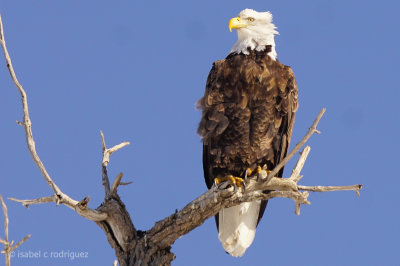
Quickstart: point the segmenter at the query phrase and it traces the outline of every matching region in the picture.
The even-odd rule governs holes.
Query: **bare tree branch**
[[[105,140],[104,135],[102,131],[100,131],[101,138],[102,142],[102,149],[103,153],[102,164],[102,185],[104,186],[105,192],[105,196],[106,198],[110,196],[110,194],[115,193],[117,188],[120,184],[121,179],[122,177],[122,173],[119,174],[116,178],[113,184],[111,191],[110,190],[110,184],[107,171],[107,166],[109,162],[110,158],[110,155],[116,151],[130,144],[130,142],[123,142],[108,149],[107,149]],[[122,183],[125,184],[127,183]]]
[[[315,192],[319,192],[338,191],[349,191],[347,190],[355,191],[358,197],[359,196],[360,196],[359,192],[362,188],[362,185],[360,184],[356,184],[358,185],[342,186],[298,186],[299,191],[300,190],[303,190]]]
[[[4,31],[1,16],[0,14],[0,43],[3,49],[6,61],[6,64],[12,79],[17,88],[21,95],[21,99],[23,110],[23,122],[18,123],[23,126],[25,130],[26,140],[29,151],[35,163],[38,167],[43,176],[56,195],[58,195],[62,193],[59,188],[55,185],[37,154],[31,128],[32,125],[30,120],[26,93],[17,78],[6,46],[6,42],[4,36]],[[66,199],[69,201],[72,199]]]
[[[105,197],[107,197],[110,193],[110,184],[107,171],[107,168],[106,168],[109,161],[109,155],[107,159],[105,158],[106,150],[107,150],[106,145],[105,139],[102,131],[100,131],[101,138],[102,144],[102,151],[103,155],[102,164],[102,184],[105,190]]]
[[[123,142],[119,144],[107,149],[106,146],[104,136],[102,131],[100,131],[101,136],[102,140],[103,152],[103,157],[102,164],[105,166],[107,166],[109,162],[109,158],[111,154],[120,149],[130,144],[130,142]]]
[[[8,231],[8,226],[9,222],[8,215],[7,206],[6,206],[4,201],[1,195],[0,196],[0,204],[1,202],[4,218],[4,226],[5,238],[5,242],[8,242],[9,238]]]
[[[31,120],[30,119],[26,92],[25,91],[22,86],[19,82],[16,76],[6,45],[3,26],[1,17],[0,13],[0,43],[2,47],[5,56],[6,64],[12,79],[19,92],[21,96],[22,107],[23,111],[23,122],[19,123],[24,127],[25,131],[26,140],[28,149],[34,162],[37,166],[48,184],[54,193],[55,201],[57,205],[61,203],[75,210],[77,209],[76,206],[79,202],[71,198],[66,194],[64,194],[58,186],[57,186],[48,173],[44,165],[40,159],[36,151],[35,142],[33,137]],[[98,221],[104,219],[105,215],[95,211],[88,208],[83,211],[77,211],[80,215],[86,218],[91,220]]]
[[[31,236],[32,235],[28,235],[26,236],[16,244],[13,246],[12,246],[10,250],[11,252],[18,248],[18,247],[28,240]]]
[[[7,198],[10,200],[21,203],[24,207],[28,208],[30,205],[39,204],[47,203],[52,202],[57,202],[57,198],[53,195],[54,196],[45,197],[29,200],[22,200],[14,198]]]
[[[207,219],[218,213],[221,209],[237,205],[243,202],[250,202],[256,200],[266,200],[279,197],[290,198],[294,200],[295,204],[295,211],[296,215],[300,215],[300,205],[305,204],[311,204],[308,200],[309,192],[302,192],[298,190],[310,190],[311,187],[296,185],[299,179],[300,173],[309,152],[310,148],[307,146],[302,153],[289,178],[280,178],[274,177],[267,183],[264,181],[267,176],[267,172],[263,170],[261,174],[262,181],[257,181],[257,176],[250,177],[246,184],[246,189],[238,188],[236,190],[232,187],[224,188],[222,187],[228,183],[224,182],[218,187],[215,186],[205,193],[187,205],[180,211],[157,223],[153,228],[146,232],[148,237],[148,241],[152,241],[160,246],[169,246],[173,244],[176,239],[200,225]],[[358,191],[361,185],[355,185],[343,187],[335,187],[335,190],[351,190]],[[325,188],[329,191],[333,191],[332,187],[325,187],[319,186],[321,192]],[[266,190],[276,190],[266,194],[261,192]]]
[[[5,253],[5,264],[8,266],[10,266],[10,258],[11,246],[9,242],[8,227],[9,222],[7,208],[1,195],[0,196],[0,202],[2,207],[4,218],[4,225],[5,239],[0,241],[4,244],[4,250],[0,253]]]
[[[300,149],[308,140],[311,136],[311,135],[315,133],[320,134],[320,132],[316,128],[326,109],[322,108],[321,110],[306,134],[300,142],[296,144],[296,145],[286,157],[269,173],[264,183],[268,183],[279,171]]]
[[[303,177],[299,174],[302,169],[306,160],[311,149],[310,146],[306,146],[301,153],[301,155],[296,165],[292,171],[291,176],[295,182],[297,182]]]
[[[117,193],[117,189],[121,182],[121,181],[123,174],[121,173],[119,173],[115,179],[112,185],[111,192],[113,194]]]
[[[8,216],[7,207],[1,195],[0,196],[0,203],[2,207],[3,211],[4,219],[4,223],[5,239],[0,239],[0,241],[4,246],[4,250],[1,251],[1,253],[5,254],[5,264],[6,266],[10,266],[11,262],[11,258],[10,253],[16,249],[30,238],[31,235],[28,235],[18,242],[17,244],[13,245],[14,241],[9,242],[9,237],[8,233],[9,221]],[[1,19],[0,22],[1,24]]]

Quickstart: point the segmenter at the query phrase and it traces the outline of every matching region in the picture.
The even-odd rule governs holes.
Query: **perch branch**
[[[55,202],[58,204],[63,204],[75,210],[76,210],[76,206],[79,202],[71,198],[66,194],[64,194],[51,178],[37,153],[33,136],[32,128],[32,124],[30,119],[28,105],[27,96],[25,91],[22,86],[19,82],[15,73],[10,56],[7,49],[4,34],[4,32],[1,15],[0,16],[0,43],[2,47],[6,61],[6,65],[8,69],[12,79],[20,94],[21,98],[23,113],[23,122],[18,123],[24,127],[27,146],[33,160],[36,165],[44,178],[54,193]],[[95,219],[96,221],[104,218],[104,214],[98,214],[100,213],[88,208],[84,211],[77,211],[80,215],[86,218],[91,220]],[[36,200],[32,201],[36,204],[40,203]],[[50,198],[46,196],[47,200]]]
[[[294,200],[295,206],[295,214],[300,215],[300,206],[303,204],[311,204],[308,200],[309,191],[322,191],[320,192],[339,190],[353,190],[357,192],[361,189],[362,185],[358,185],[339,187],[329,187],[320,186],[314,187],[300,186],[296,183],[303,177],[300,174],[311,148],[307,145],[303,150],[289,178],[279,178],[274,176],[270,177],[271,173],[269,174],[263,169],[260,174],[261,180],[257,181],[259,176],[251,176],[246,182],[245,190],[228,186],[226,182],[214,187],[187,205],[180,211],[173,214],[163,220],[156,223],[153,228],[146,232],[147,242],[162,247],[167,247],[173,244],[176,239],[187,233],[203,223],[207,219],[217,214],[221,209],[237,205],[244,202],[250,202],[256,200],[267,200],[279,197],[290,198]],[[317,133],[316,127],[323,114],[326,109],[322,109],[305,136],[303,138],[288,155],[283,161],[286,163],[306,142],[313,133]],[[283,165],[279,164],[273,171],[276,174]],[[267,193],[261,192],[266,190],[271,192]]]

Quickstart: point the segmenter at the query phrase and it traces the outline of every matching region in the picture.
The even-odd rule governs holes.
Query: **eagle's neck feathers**
[[[259,27],[250,29],[246,28],[237,29],[238,36],[238,40],[231,49],[230,53],[235,53],[239,54],[241,53],[245,54],[249,54],[249,50],[263,51],[269,46],[271,47],[271,51],[267,54],[274,60],[276,60],[277,54],[275,47],[274,35],[279,34],[276,30],[275,24],[270,23],[267,27]]]

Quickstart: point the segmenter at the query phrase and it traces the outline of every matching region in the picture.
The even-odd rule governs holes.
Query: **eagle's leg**
[[[218,177],[214,179],[215,186],[221,183],[226,181],[230,181],[230,184],[234,186],[236,191],[237,186],[238,187],[243,187],[245,186],[244,179],[239,177],[234,177],[233,175],[229,175],[222,177]]]

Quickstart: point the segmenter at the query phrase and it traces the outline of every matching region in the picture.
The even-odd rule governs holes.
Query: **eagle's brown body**
[[[198,131],[203,140],[203,161],[204,175],[207,186],[211,187],[216,177],[222,177],[229,174],[239,177],[243,177],[247,168],[253,168],[266,165],[271,170],[286,156],[291,137],[295,114],[298,105],[297,98],[297,84],[291,68],[272,59],[267,55],[270,50],[268,45],[264,51],[249,50],[249,55],[239,54],[229,54],[226,59],[215,62],[208,76],[204,97],[199,101],[199,105],[202,110],[202,117]],[[263,201],[260,206],[257,222],[261,219],[267,203]],[[283,168],[278,175],[282,176]]]

